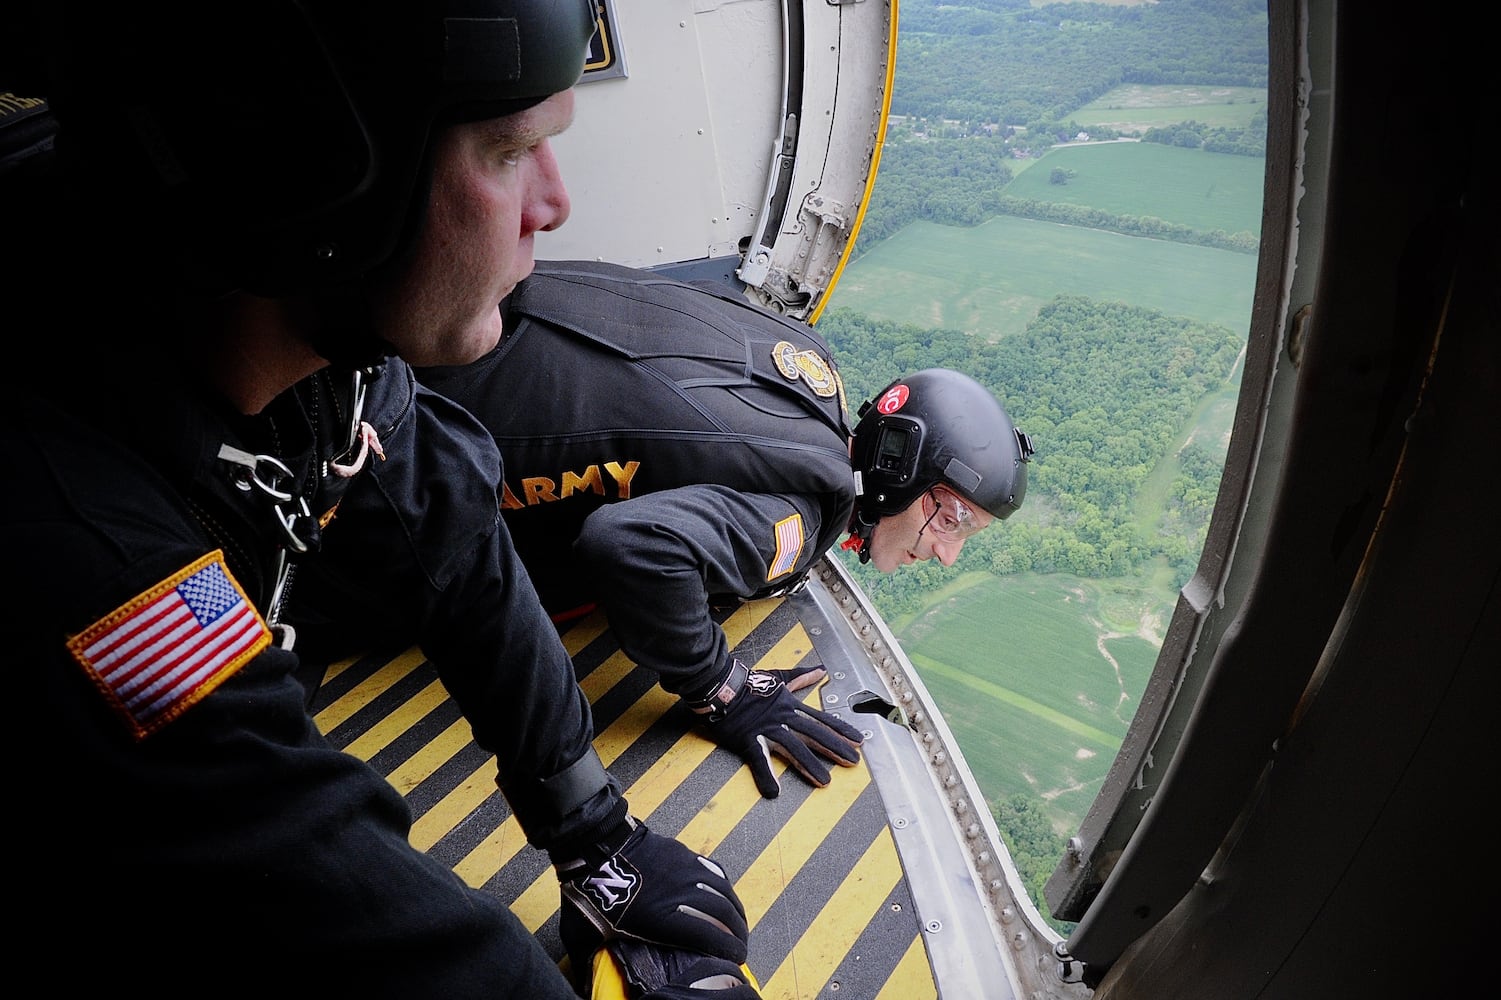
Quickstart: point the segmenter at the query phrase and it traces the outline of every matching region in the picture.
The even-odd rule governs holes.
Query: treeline
[[[893,147],[884,161],[850,259],[856,259],[912,222],[921,220],[940,225],[973,227],[1000,214],[1251,254],[1259,252],[1258,234],[1247,231],[1227,233],[1220,229],[1204,231],[1150,216],[1123,215],[1065,202],[1044,202],[1001,194],[1013,175],[993,144],[980,139],[934,142]],[[940,163],[945,173],[935,175],[933,169]]]
[[[1015,794],[996,805],[994,814],[1007,850],[1032,900],[1048,923],[1063,936],[1068,936],[1074,928],[1074,923],[1053,919],[1045,903],[1044,888],[1066,847],[1066,839],[1055,833],[1045,812],[1036,800],[1021,794]]]
[[[1149,216],[1120,215],[1089,207],[1060,202],[1042,202],[1002,195],[995,203],[998,212],[1002,214],[1114,232],[1132,236],[1161,239],[1255,255],[1260,248],[1257,234],[1247,231],[1230,234],[1218,229],[1205,231]]]
[[[1029,468],[1029,490],[1023,508],[999,530],[986,531],[970,539],[957,566],[948,569],[931,560],[885,576],[849,561],[862,585],[889,619],[920,608],[931,590],[975,569],[1003,575],[1021,572],[1066,572],[1087,578],[1123,577],[1150,559],[1165,555],[1185,583],[1196,563],[1220,471],[1212,457],[1186,452],[1173,492],[1172,517],[1144,532],[1137,524],[1136,499],[1148,475],[1165,458],[1197,404],[1229,376],[1240,345],[1232,331],[1139,307],[1062,295],[1043,307],[1024,333],[989,343],[955,330],[931,330],[867,317],[849,310],[832,310],[819,319],[819,329],[836,353],[853,408],[899,375],[926,367],[949,367],[968,373],[997,393],[1018,426],[1034,438],[1038,450]]]
[[[1265,107],[1256,112],[1249,127],[1240,129],[1209,125],[1191,120],[1164,127],[1150,128],[1141,136],[1141,141],[1229,154],[1251,156],[1262,160],[1265,156],[1266,129],[1267,121]]]
[[[968,0],[961,6],[933,0],[904,0],[899,9],[899,44],[891,111],[896,115],[1015,124],[1064,120],[1069,113],[1123,84],[1176,84],[1265,87],[1267,82],[1267,15],[1264,0],[1165,0],[1131,7],[1089,3],[1051,4],[1034,8],[1028,0]]]
[[[973,139],[908,142],[885,145],[868,209],[862,221],[852,254],[854,258],[913,222],[921,220],[943,225],[973,227],[999,214],[1004,199],[1000,192],[1014,177],[1006,161],[1010,155],[1001,139],[978,137]]]

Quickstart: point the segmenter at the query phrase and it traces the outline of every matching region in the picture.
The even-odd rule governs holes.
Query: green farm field
[[[896,633],[957,740],[992,810],[1001,800],[1018,793],[1039,799],[1060,835],[1074,830],[1106,777],[1154,663],[1163,623],[1136,596],[1112,608],[1114,586],[1067,576],[1028,574],[1002,578],[979,575],[978,582],[948,594]],[[975,649],[988,653],[976,662]]]
[[[1156,143],[1121,141],[1056,146],[1004,188],[1005,195],[1042,202],[1080,205],[1119,215],[1155,218],[1205,232],[1220,230],[1229,234],[1259,231],[1264,164],[1254,157],[1179,148]],[[1068,172],[1067,183],[1055,184],[1050,179],[1055,169]]]
[[[1123,133],[1140,134],[1148,129],[1189,121],[1225,128],[1244,128],[1250,124],[1255,114],[1265,106],[1266,94],[1264,88],[1126,84],[1116,88],[1070,114],[1069,118],[1084,127],[1107,126]]]
[[[924,222],[912,223],[847,266],[830,301],[834,308],[849,308],[877,318],[929,328],[955,328],[991,341],[1025,329],[1041,306],[1059,294],[1078,294],[1102,301],[1118,301],[1242,330],[1248,326],[1256,265],[1253,255],[1011,217],[999,217],[967,230]]]

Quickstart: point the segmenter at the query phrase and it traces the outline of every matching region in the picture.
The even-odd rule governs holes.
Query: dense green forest
[[[944,567],[932,560],[885,577],[858,566],[860,582],[889,618],[920,607],[929,591],[979,567],[996,574],[1061,571],[1092,578],[1126,575],[1160,555],[1175,567],[1180,585],[1192,573],[1210,506],[1202,501],[1216,491],[1220,466],[1215,462],[1188,462],[1173,489],[1172,529],[1144,535],[1135,522],[1137,493],[1202,398],[1225,381],[1235,363],[1241,338],[1224,327],[1207,326],[1147,309],[1068,296],[1057,298],[1042,310],[1024,334],[989,344],[958,331],[924,329],[870,318],[848,310],[833,310],[820,319],[819,328],[838,356],[853,407],[899,375],[925,367],[947,367],[967,372],[998,393],[1016,424],[1034,438],[1039,448],[1031,463],[1025,517],[1008,522],[1006,531],[980,533],[967,542],[962,566]]]
[[[1183,83],[1265,87],[1267,78],[1267,15],[1263,0],[1173,0],[1135,5],[1064,3],[1034,7],[1029,0],[967,0],[961,5],[919,0],[903,0],[900,9],[899,49],[891,105],[894,116],[1024,125],[1065,120],[1070,112],[1124,83],[1166,84]]]
[[[1036,801],[1019,793],[1004,800],[994,811],[998,827],[1002,832],[1007,850],[1032,899],[1041,912],[1045,913],[1044,888],[1062,852],[1061,838],[1054,834],[1048,819]],[[1050,924],[1065,935],[1070,932],[1074,924],[1049,919]]]
[[[885,239],[919,218],[942,225],[975,226],[1002,212],[1003,189],[1013,177],[1007,161],[1011,154],[1003,141],[995,137],[977,136],[972,138],[893,142],[889,137],[872,194],[852,255],[858,257],[872,245]]]

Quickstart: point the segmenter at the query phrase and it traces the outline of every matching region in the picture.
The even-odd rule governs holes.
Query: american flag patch
[[[66,645],[139,740],[151,735],[211,692],[272,640],[269,629],[225,566],[221,551],[212,552],[108,614]]]
[[[768,571],[768,582],[790,571],[795,567],[804,542],[803,524],[800,514],[794,514],[776,523],[774,527],[776,546],[776,552]]]

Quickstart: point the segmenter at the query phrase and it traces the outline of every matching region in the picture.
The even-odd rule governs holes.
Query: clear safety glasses
[[[931,488],[922,496],[926,518],[922,531],[929,531],[942,540],[954,542],[962,541],[987,526],[979,522],[970,506],[951,493]]]

